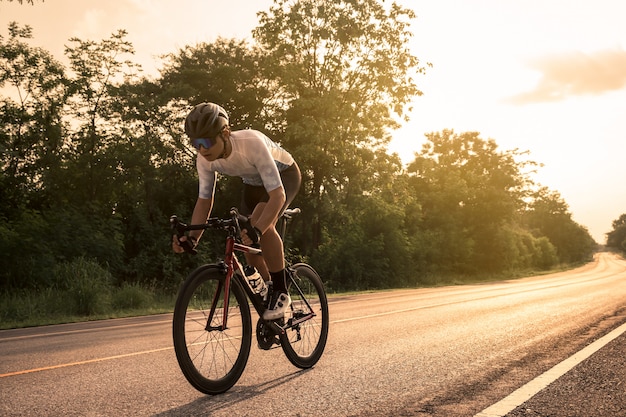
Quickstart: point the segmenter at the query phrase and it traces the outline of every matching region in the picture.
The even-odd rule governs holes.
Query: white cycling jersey
[[[217,177],[216,173],[241,177],[244,183],[253,186],[263,186],[269,192],[282,186],[280,172],[293,164],[294,160],[290,153],[286,151],[261,132],[247,129],[231,132],[230,137],[232,145],[232,153],[226,158],[221,158],[210,162],[199,154],[196,163],[199,179],[199,197],[206,199],[213,198]]]

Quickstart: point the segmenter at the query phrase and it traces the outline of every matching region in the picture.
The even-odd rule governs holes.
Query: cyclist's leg
[[[246,254],[246,262],[256,267],[266,281],[270,278],[270,271],[276,273],[285,270],[283,241],[276,229],[276,222],[278,218],[291,203],[299,190],[301,183],[301,173],[296,162],[281,172],[281,178],[285,194],[285,202],[278,215],[271,229],[267,230],[261,238],[261,245],[263,249],[263,258],[253,255]],[[244,185],[240,213],[251,217],[253,225],[262,214],[269,197],[264,187],[260,186],[256,186]]]
[[[281,173],[281,178],[285,192],[286,200],[285,204],[278,217],[280,217],[282,214],[289,206],[292,202],[299,191],[301,184],[301,173],[297,163],[294,162],[291,166],[282,172]]]
[[[244,255],[246,260],[246,263],[256,268],[265,281],[270,280],[270,276],[268,268],[263,256],[245,253]]]
[[[282,240],[276,229],[276,222],[274,225],[263,234],[260,239],[261,247],[263,251],[263,258],[266,268],[273,283],[274,293],[278,293],[275,298],[282,294],[287,294],[285,270],[284,249]],[[260,202],[256,207],[251,218],[253,224],[262,213],[265,208],[266,203]],[[252,261],[258,261],[258,258]]]
[[[239,212],[246,216],[252,216],[257,205],[262,201],[267,199],[267,193],[263,187],[256,187],[248,185],[244,185]],[[246,263],[256,268],[259,272],[265,281],[271,280],[268,268],[263,256],[245,253]]]
[[[282,183],[285,194],[285,202],[274,220],[273,227],[265,232],[261,239],[261,245],[263,249],[264,257],[270,272],[280,273],[281,271],[283,275],[285,266],[283,240],[277,230],[276,226],[278,219],[289,206],[299,190],[301,183],[301,174],[298,166],[295,162],[280,173]],[[254,223],[255,217],[259,218],[263,212],[267,198],[258,203],[254,211],[252,221]],[[274,281],[275,276],[271,277]]]
[[[298,165],[295,163],[281,172],[281,178],[285,195],[285,202],[281,208],[271,228],[265,231],[260,241],[263,252],[263,257],[273,284],[273,292],[271,296],[269,310],[264,313],[264,319],[273,320],[282,316],[290,303],[286,281],[283,241],[276,229],[276,221],[293,200],[300,187],[301,181],[301,175]],[[252,225],[263,215],[269,196],[263,187],[244,186],[241,212],[252,211],[251,218]],[[259,262],[248,256],[246,261]]]
[[[264,257],[269,268],[271,278],[273,282],[273,292],[268,310],[264,313],[263,318],[267,320],[274,320],[282,318],[285,314],[291,303],[287,283],[285,267],[284,250],[282,238],[276,229],[276,223],[278,218],[292,202],[299,189],[301,181],[301,175],[298,167],[296,163],[280,173],[285,193],[285,202],[274,222],[273,227],[264,234],[262,238],[262,245]]]

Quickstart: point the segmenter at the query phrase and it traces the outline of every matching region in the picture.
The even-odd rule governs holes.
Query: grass
[[[166,292],[137,284],[124,284],[120,288],[111,284],[112,280],[107,271],[89,261],[78,260],[57,270],[55,284],[51,288],[35,291],[6,292],[0,295],[0,330],[7,329],[96,320],[166,313],[172,312],[175,302],[176,292]],[[420,284],[421,287],[437,287],[449,285],[464,285],[518,278],[534,275],[540,275],[570,269],[573,265],[568,267],[564,266],[547,271],[529,271],[487,276],[462,277],[458,276],[438,277],[430,282]],[[338,294],[330,289],[328,297],[379,291],[375,289],[370,290],[342,292]]]
[[[79,294],[75,291],[49,289],[37,292],[24,292],[9,294],[4,293],[0,299],[0,329],[7,329],[96,320],[156,314],[172,312],[175,301],[175,294],[160,294],[148,289],[133,285],[111,290],[94,295]]]
[[[70,262],[59,265],[52,271],[49,285],[41,289],[6,292],[0,294],[0,329],[5,329],[114,318],[170,312],[173,310],[175,295],[158,291],[154,288],[133,284],[114,285],[110,272],[91,260],[79,258]]]

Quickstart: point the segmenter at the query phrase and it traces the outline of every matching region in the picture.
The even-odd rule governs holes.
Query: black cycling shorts
[[[287,209],[299,190],[301,183],[301,173],[297,164],[294,162],[293,164],[281,172],[280,174],[286,197],[285,203],[280,212],[278,218]],[[267,202],[269,199],[269,195],[263,186],[255,186],[244,184],[241,204],[240,209],[240,213],[247,216],[251,215],[257,204],[261,202]]]

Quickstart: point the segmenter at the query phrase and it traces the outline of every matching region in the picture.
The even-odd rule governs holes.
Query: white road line
[[[510,412],[531,398],[543,389],[553,382],[616,338],[626,332],[626,324],[623,324],[570,357],[515,391],[508,396],[477,414],[473,417],[503,417]]]

